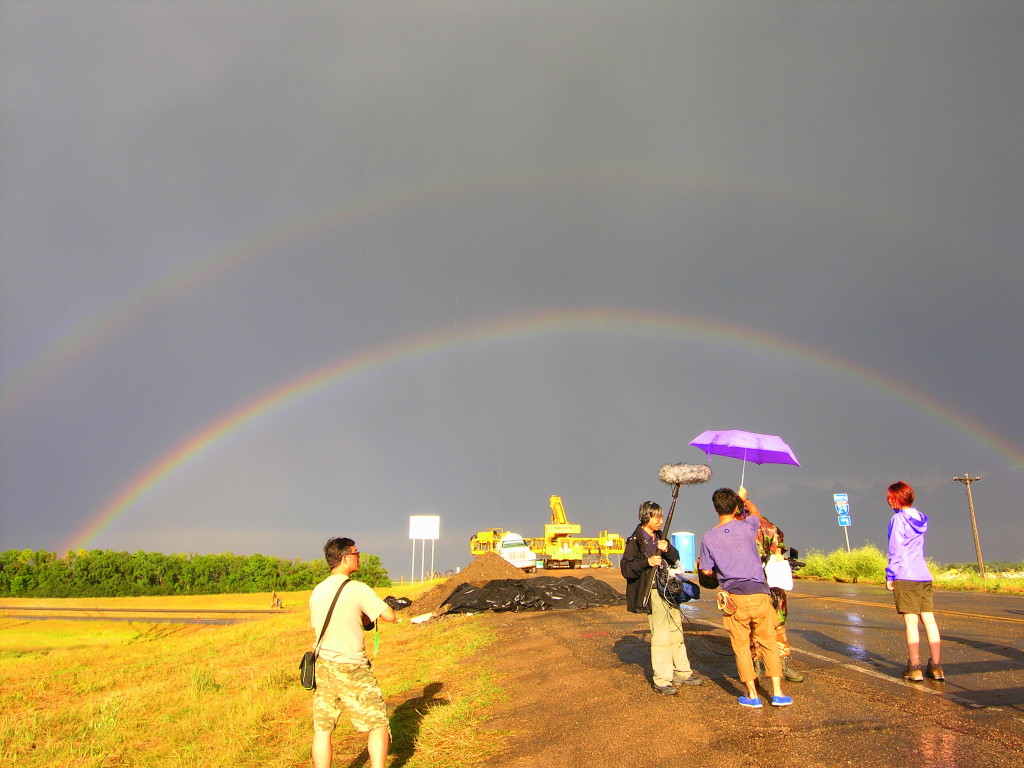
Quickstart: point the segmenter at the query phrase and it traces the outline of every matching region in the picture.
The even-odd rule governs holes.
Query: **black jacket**
[[[652,569],[646,560],[658,552],[651,550],[650,544],[645,546],[642,530],[643,525],[639,523],[626,542],[625,549],[620,561],[620,571],[626,580],[626,603],[628,612],[651,614],[651,609],[649,599],[646,605],[640,604],[645,585],[649,588],[653,583],[650,575],[644,576]],[[670,542],[667,551],[661,554],[664,563],[672,567],[679,563],[679,552]],[[662,530],[655,533],[658,538],[662,538]]]

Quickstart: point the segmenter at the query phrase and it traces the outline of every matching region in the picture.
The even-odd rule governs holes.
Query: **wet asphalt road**
[[[942,639],[943,666],[947,681],[943,684],[911,685],[970,708],[1005,707],[1024,716],[1024,597],[940,591],[936,593],[936,614]],[[891,595],[884,587],[869,585],[842,585],[798,581],[789,601],[791,619],[787,629],[799,656],[809,664],[839,662],[850,664],[850,669],[866,674],[872,670],[888,678],[899,678],[906,660],[905,636],[901,620],[895,612]],[[926,648],[922,650],[922,663],[928,656]]]
[[[725,631],[710,596],[685,606],[687,645],[692,666],[709,678],[703,686],[682,688],[676,697],[659,697],[650,689],[649,638],[645,618],[629,614],[621,607],[489,617],[502,631],[501,664],[506,668],[512,701],[497,713],[492,726],[515,733],[517,750],[492,764],[506,766],[645,766],[687,764],[718,766],[854,766],[914,768],[1003,768],[1024,763],[1024,597],[938,592],[935,607],[942,637],[946,682],[907,683],[901,679],[906,653],[902,624],[884,587],[798,581],[790,599],[789,634],[797,666],[807,675],[805,683],[784,683],[784,691],[794,697],[794,706],[783,709],[742,710],[735,701],[741,690]],[[593,573],[622,591],[625,587],[617,573]]]

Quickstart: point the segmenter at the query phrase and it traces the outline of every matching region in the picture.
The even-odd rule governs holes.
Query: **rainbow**
[[[942,419],[1010,458],[1018,468],[1024,467],[1024,449],[977,421],[933,397],[887,375],[855,364],[830,352],[758,330],[702,317],[607,308],[575,308],[499,317],[462,328],[439,330],[409,336],[335,361],[305,373],[223,415],[187,439],[131,480],[69,538],[65,551],[87,548],[105,531],[176,471],[208,454],[229,435],[301,398],[393,365],[423,360],[441,351],[514,338],[518,339],[552,333],[631,331],[662,334],[669,333],[695,338],[705,343],[737,344],[760,350],[769,349],[776,353],[828,371],[841,371],[846,378],[904,401],[915,408]]]
[[[202,285],[213,282],[245,264],[323,231],[327,231],[347,220],[369,215],[386,206],[381,200],[367,200],[347,203],[340,211],[333,208],[300,218],[285,225],[259,233],[230,248],[216,251],[210,256],[162,278],[86,321],[52,344],[38,356],[22,367],[0,387],[0,413],[11,409],[69,368],[77,361],[113,338],[123,329],[129,327],[143,317]],[[416,195],[409,193],[396,199],[401,200]]]
[[[114,338],[125,328],[190,291],[217,280],[259,258],[286,251],[293,244],[344,224],[383,215],[427,201],[438,202],[465,200],[505,189],[629,185],[676,191],[683,189],[714,195],[728,193],[781,200],[805,208],[835,211],[883,222],[887,227],[900,228],[904,225],[887,209],[865,210],[863,201],[847,200],[828,202],[822,190],[802,194],[778,184],[765,184],[700,176],[676,168],[598,167],[546,167],[517,169],[503,173],[455,178],[395,188],[330,205],[259,232],[165,276],[76,326],[0,383],[0,413],[6,412],[36,393],[86,355]],[[918,237],[930,237],[929,233],[914,233]]]

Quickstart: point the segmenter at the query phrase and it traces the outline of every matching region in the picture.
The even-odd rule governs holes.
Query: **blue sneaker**
[[[791,705],[793,702],[792,698],[788,696],[781,695],[779,696],[772,696],[771,705],[777,707],[783,707]]]
[[[739,705],[750,708],[762,708],[762,703],[759,697],[750,697],[740,696],[738,699]],[[773,697],[773,702],[776,697]]]

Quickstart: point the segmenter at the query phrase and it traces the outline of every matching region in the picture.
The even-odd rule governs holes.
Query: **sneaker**
[[[762,708],[762,703],[759,697],[752,697],[740,696],[738,698],[738,702],[741,706],[751,708]]]
[[[668,696],[672,695],[676,695],[678,692],[677,688],[673,685],[669,684],[669,685],[662,686],[654,685],[654,690],[659,694]]]
[[[930,658],[925,673],[927,677],[936,681],[944,681],[944,674],[941,665],[935,664]]]
[[[903,679],[914,682],[923,682],[924,678],[921,669],[920,664],[913,665],[908,661],[907,666],[903,673]]]
[[[791,697],[782,695],[773,695],[771,701],[772,706],[781,707],[790,706],[793,702]]]
[[[672,680],[673,685],[685,685],[696,686],[703,683],[704,679],[698,672],[692,671],[689,677],[674,676]]]

